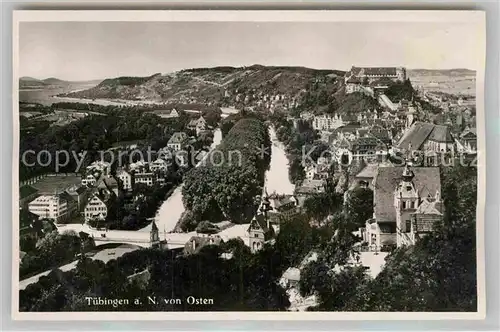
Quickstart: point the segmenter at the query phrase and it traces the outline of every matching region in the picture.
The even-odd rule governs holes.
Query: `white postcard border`
[[[375,11],[363,10],[343,10],[327,11],[323,10],[287,11],[268,10],[260,11],[216,10],[218,11],[199,10],[80,10],[22,10],[13,12],[13,96],[13,143],[12,182],[13,242],[12,265],[12,319],[18,320],[55,321],[80,320],[111,320],[134,321],[170,320],[187,321],[200,320],[213,321],[244,320],[291,321],[330,320],[483,320],[486,314],[485,261],[484,225],[485,219],[486,185],[486,148],[484,84],[486,53],[486,34],[485,11],[451,10],[379,10]],[[19,22],[42,22],[73,21],[107,21],[111,22],[128,21],[158,22],[167,21],[191,22],[200,21],[229,22],[417,22],[476,22],[483,47],[478,53],[476,88],[476,122],[478,141],[478,190],[476,239],[477,265],[477,312],[221,312],[58,312],[19,312],[19,213],[19,178],[18,159],[20,134],[19,129],[19,96],[18,92],[19,64]]]

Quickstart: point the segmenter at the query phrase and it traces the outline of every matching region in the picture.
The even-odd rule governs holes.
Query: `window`
[[[260,236],[257,234],[255,234],[254,237],[258,238]]]
[[[405,224],[406,228],[405,226],[405,232],[410,232],[411,230],[411,220],[406,220],[406,226]]]
[[[406,201],[404,201],[402,202],[403,208],[404,209],[406,209]]]

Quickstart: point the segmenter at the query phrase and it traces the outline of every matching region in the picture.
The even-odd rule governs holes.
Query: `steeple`
[[[159,231],[155,221],[153,221],[150,233],[150,239],[152,248],[153,247],[157,246],[159,242]]]
[[[411,182],[414,177],[414,175],[413,171],[409,168],[407,162],[403,171],[402,177],[405,182]]]

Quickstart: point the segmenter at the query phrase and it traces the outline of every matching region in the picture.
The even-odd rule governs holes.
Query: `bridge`
[[[60,233],[66,231],[83,232],[89,235],[94,241],[97,246],[108,244],[127,244],[137,246],[143,248],[149,248],[155,246],[160,245],[165,249],[172,249],[183,248],[188,241],[194,236],[205,237],[209,235],[194,232],[184,233],[173,233],[159,232],[155,224],[151,223],[150,226],[137,231],[115,230],[99,229],[93,228],[86,224],[71,224],[55,225]],[[249,224],[235,225],[223,230],[216,235],[224,241],[227,241],[232,238],[241,238],[247,245],[249,241],[249,235],[247,231]],[[151,234],[156,232],[156,238]]]

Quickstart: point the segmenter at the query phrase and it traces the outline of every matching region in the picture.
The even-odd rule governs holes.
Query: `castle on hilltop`
[[[345,84],[350,80],[357,80],[361,83],[370,84],[378,80],[383,79],[389,79],[395,82],[398,81],[405,81],[407,77],[405,67],[357,67],[353,66],[345,75]]]

